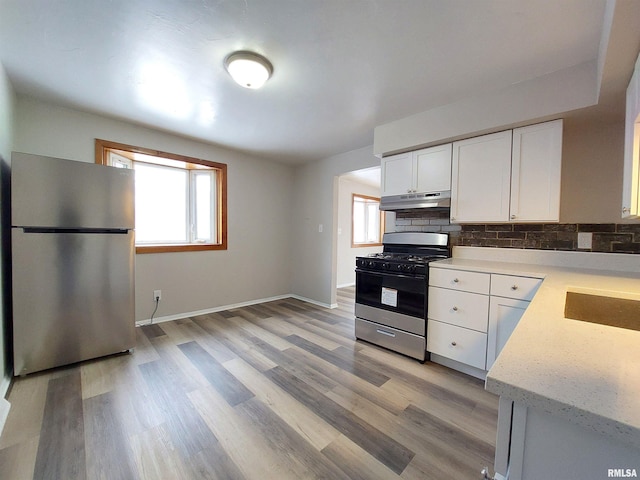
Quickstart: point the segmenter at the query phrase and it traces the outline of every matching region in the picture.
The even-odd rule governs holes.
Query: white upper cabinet
[[[381,196],[390,196],[404,194],[411,192],[413,185],[413,161],[411,152],[409,152],[382,158],[381,162]]]
[[[451,187],[451,172],[452,144],[445,144],[412,152],[416,175],[415,182],[415,187],[417,192],[430,192],[449,191]]]
[[[508,221],[510,185],[512,130],[497,133],[464,140],[453,143],[452,179],[451,192],[451,221],[460,223],[473,222],[499,222]]]
[[[550,122],[514,129],[511,168],[511,187],[510,220],[516,222],[533,222],[537,221],[552,222],[559,222],[562,139],[562,120]]]
[[[382,196],[391,196],[412,193],[446,191],[450,190],[451,174],[451,143],[438,146],[386,157],[381,160]]]
[[[559,222],[559,212],[562,142],[562,120],[548,122],[460,141],[453,143],[451,221],[456,223],[551,222]]]
[[[624,162],[624,173],[622,207],[622,218],[638,218],[640,215],[640,177],[639,173],[640,167],[640,56],[639,56],[630,82],[627,89],[626,98],[625,133]]]

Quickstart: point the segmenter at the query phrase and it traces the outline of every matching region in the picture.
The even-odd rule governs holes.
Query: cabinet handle
[[[628,213],[630,212],[630,208],[628,207],[623,207],[622,209],[622,213]]]
[[[451,219],[453,221],[457,220],[456,219],[456,218],[452,216]]]
[[[457,344],[454,340],[453,342],[452,340],[451,345],[455,347]]]
[[[511,291],[512,290],[514,291],[518,289],[518,286],[516,285],[512,285],[511,287]]]
[[[454,278],[453,281],[455,283],[459,283],[459,279],[458,278]]]
[[[458,310],[458,307],[457,306],[453,306],[452,310],[455,312],[459,311]]]
[[[516,215],[514,214],[513,213],[510,217],[512,220],[516,219]]]

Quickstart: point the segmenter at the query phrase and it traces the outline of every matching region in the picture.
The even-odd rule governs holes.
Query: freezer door
[[[24,233],[22,229],[12,228],[12,240],[14,373],[21,375],[131,349],[135,346],[134,300],[134,232],[118,234],[57,233]]]
[[[111,228],[134,229],[134,171],[95,164],[13,152],[12,157],[11,175],[12,219],[12,226],[63,228]]]

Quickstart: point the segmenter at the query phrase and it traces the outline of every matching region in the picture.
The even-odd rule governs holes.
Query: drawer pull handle
[[[455,347],[457,344],[454,340],[453,342],[452,340],[451,345]]]
[[[376,329],[377,333],[385,335],[390,337],[394,337],[394,339],[396,335],[394,333],[388,332],[380,329]]]
[[[518,286],[516,285],[512,285],[511,287],[511,291],[512,290],[514,291],[518,289]]]
[[[459,283],[459,279],[458,278],[454,278],[453,281],[455,283]]]
[[[452,310],[455,312],[459,311],[458,310],[458,307],[457,306],[453,306]]]

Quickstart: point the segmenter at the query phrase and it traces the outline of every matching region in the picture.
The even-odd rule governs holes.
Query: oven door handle
[[[389,272],[385,272],[383,273],[356,268],[355,272],[370,275],[381,277],[387,276],[392,276],[398,278],[403,278],[411,280],[417,279],[418,280],[422,279],[422,280],[426,279],[426,275],[405,275],[401,273]]]

